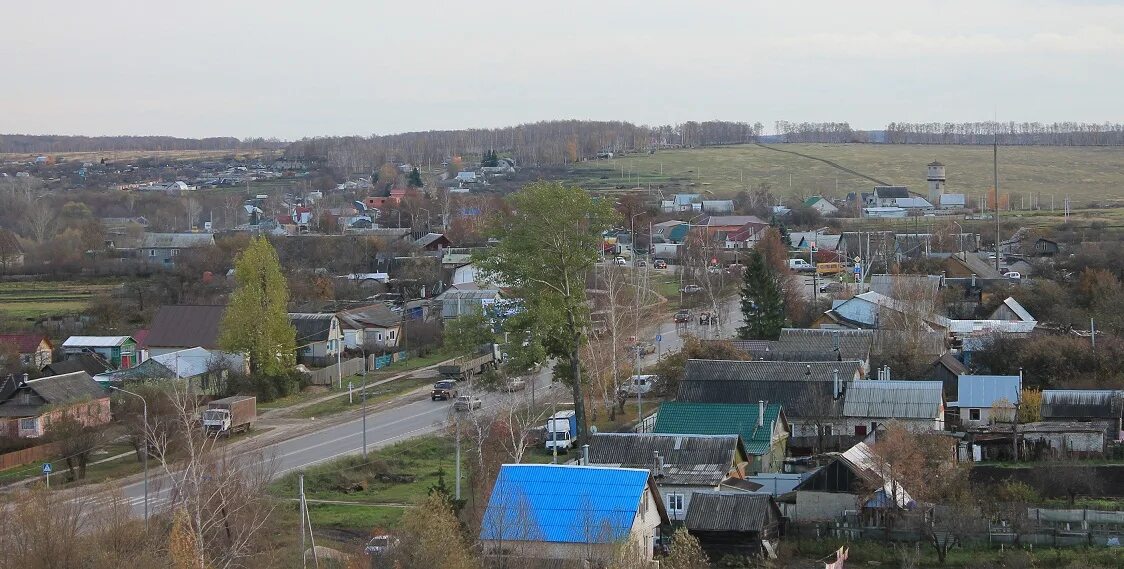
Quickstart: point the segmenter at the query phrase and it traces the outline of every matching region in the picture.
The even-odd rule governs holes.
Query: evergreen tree
[[[295,330],[288,318],[287,310],[289,291],[275,250],[265,237],[256,237],[235,259],[235,275],[237,286],[232,294],[221,325],[219,344],[226,351],[248,355],[251,374],[280,377],[294,366],[296,345]]]
[[[421,177],[420,173],[417,167],[414,167],[407,180],[407,186],[415,188],[421,188],[424,184]]]
[[[498,166],[498,153],[493,149],[485,152],[481,163],[482,167],[494,167]]]
[[[745,271],[741,295],[741,309],[745,324],[737,331],[741,339],[774,340],[778,338],[785,319],[784,296],[775,270],[766,263],[764,256],[761,252],[754,250],[750,254]]]

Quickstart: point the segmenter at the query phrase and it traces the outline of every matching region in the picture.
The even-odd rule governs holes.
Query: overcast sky
[[[161,134],[181,136],[273,136],[289,139],[318,135],[389,133],[418,130],[501,126],[548,119],[611,119],[653,124],[713,119],[763,122],[770,132],[775,120],[847,121],[857,129],[883,128],[888,121],[966,121],[990,119],[1108,121],[1124,121],[1124,2],[1094,1],[979,0],[818,2],[582,1],[451,2],[356,0],[287,1],[283,0],[55,0],[48,2],[4,2],[0,50],[0,132],[75,134]]]

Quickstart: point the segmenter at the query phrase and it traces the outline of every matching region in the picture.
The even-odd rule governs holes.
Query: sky
[[[640,124],[671,124],[692,120],[761,121],[770,132],[774,121],[847,121],[855,129],[879,129],[891,122],[1004,120],[1118,122],[1124,119],[1124,2],[1073,0],[809,1],[514,1],[454,2],[355,0],[190,0],[55,0],[46,3],[3,0],[0,7],[5,23],[0,38],[0,133],[276,137],[289,140],[318,135],[368,135],[422,130],[504,126],[550,119],[624,120]]]

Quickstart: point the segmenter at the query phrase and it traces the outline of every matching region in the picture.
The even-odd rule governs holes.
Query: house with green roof
[[[803,203],[803,207],[815,209],[820,212],[821,215],[831,215],[839,212],[839,208],[822,196],[813,196],[806,199]]]
[[[790,427],[780,404],[761,401],[755,404],[713,403],[699,403],[675,401],[661,404],[653,429],[653,433],[672,434],[724,435],[736,434],[742,438],[750,463],[747,471],[755,473],[779,471],[786,456]]]

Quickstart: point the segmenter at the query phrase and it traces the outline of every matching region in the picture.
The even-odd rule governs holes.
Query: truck
[[[498,363],[501,359],[498,344],[488,344],[487,348],[476,355],[463,356],[455,358],[452,364],[438,366],[437,371],[444,379],[458,381],[466,381],[478,374],[484,373],[488,369],[496,369]]]
[[[202,414],[202,424],[206,433],[216,435],[226,435],[244,430],[249,432],[256,417],[256,396],[232,396],[210,402]]]
[[[554,449],[563,450],[568,449],[572,446],[577,430],[576,414],[574,410],[557,411],[549,418],[545,427],[546,450],[550,450]]]
[[[836,275],[845,272],[846,270],[842,263],[836,262],[820,262],[815,266],[816,273],[820,275]]]

